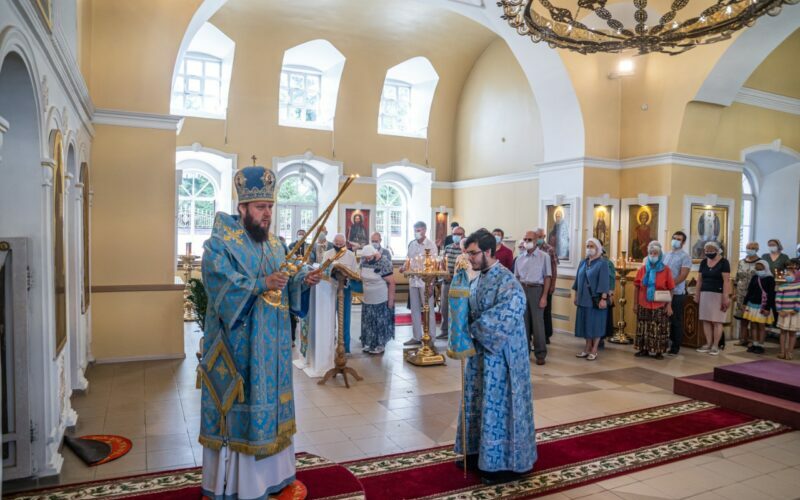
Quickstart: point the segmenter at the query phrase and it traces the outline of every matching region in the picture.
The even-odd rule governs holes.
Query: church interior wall
[[[453,219],[460,223],[470,232],[482,227],[492,230],[496,227],[502,228],[505,232],[507,238],[520,241],[526,231],[534,228],[539,215],[538,188],[539,180],[534,179],[517,182],[453,189],[453,203],[456,208]]]
[[[94,172],[93,182],[92,245],[94,298],[95,302],[92,319],[93,354],[98,361],[129,356],[157,356],[183,354],[183,341],[181,289],[159,293],[151,289],[125,293],[118,290],[133,286],[156,288],[174,284],[175,254],[175,220],[171,215],[175,210],[175,131],[97,125],[91,163],[98,166]],[[154,312],[147,315],[149,324],[146,328],[133,328],[138,322],[122,327],[120,319],[128,316],[127,309]],[[169,309],[172,314],[160,314]]]
[[[757,197],[755,231],[756,239],[764,249],[767,241],[772,238],[778,238],[783,244],[785,253],[793,255],[797,244],[800,240],[800,231],[798,231],[798,210],[792,210],[793,207],[800,207],[800,163],[796,163],[771,173],[763,178]]]
[[[764,59],[750,76],[745,83],[745,87],[794,98],[800,98],[800,65],[797,64],[798,54],[800,54],[800,28],[788,37]]]
[[[455,149],[456,166],[455,179],[459,180],[528,171],[532,169],[534,164],[543,160],[543,136],[539,110],[526,78],[513,54],[503,40],[496,39],[477,60],[464,85],[457,110]]]

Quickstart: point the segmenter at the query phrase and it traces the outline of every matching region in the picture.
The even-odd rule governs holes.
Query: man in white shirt
[[[409,291],[412,321],[412,326],[413,338],[403,344],[406,346],[416,346],[421,345],[421,340],[423,335],[422,320],[421,316],[422,312],[422,303],[424,295],[424,283],[420,278],[416,277],[409,278]],[[420,221],[414,224],[414,231],[415,239],[409,243],[408,248],[407,255],[409,259],[413,259],[418,256],[424,256],[426,249],[430,250],[430,256],[436,256],[438,252],[435,243],[426,238],[427,225],[424,222]],[[434,338],[436,331],[435,313],[434,309],[433,295],[429,300],[429,334]],[[407,271],[404,263],[400,270],[401,274]]]
[[[683,335],[683,326],[684,306],[686,298],[686,281],[692,265],[692,260],[688,253],[683,249],[687,238],[685,232],[677,231],[672,236],[671,245],[672,251],[664,255],[663,264],[671,270],[675,286],[672,297],[672,310],[670,336],[671,345],[667,355],[676,356],[679,352]]]
[[[519,280],[526,295],[527,303],[524,317],[527,331],[529,346],[534,353],[537,365],[544,365],[547,352],[546,337],[544,319],[544,310],[547,306],[548,294],[544,291],[549,290],[552,273],[550,255],[537,247],[537,231],[527,231],[524,237],[523,244],[524,250],[516,259],[514,267],[514,275]]]
[[[337,234],[334,238],[332,248],[325,251],[322,258],[322,262],[332,258],[344,247],[346,252],[335,262],[344,265],[351,269],[355,274],[359,273],[354,252],[346,248],[346,237],[342,234]],[[352,297],[352,291],[349,283],[344,289],[344,345],[346,353],[350,353],[350,332]]]

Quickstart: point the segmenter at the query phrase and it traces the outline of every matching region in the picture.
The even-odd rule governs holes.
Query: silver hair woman
[[[637,350],[634,356],[645,357],[651,354],[657,359],[662,359],[667,347],[670,329],[670,318],[673,313],[671,304],[672,300],[672,291],[675,286],[671,269],[663,263],[664,256],[661,244],[655,240],[648,244],[648,254],[643,266],[639,268],[635,281],[634,307],[637,317],[636,335],[634,345]]]
[[[731,293],[730,266],[728,260],[723,257],[720,245],[714,241],[709,241],[704,244],[704,253],[705,257],[700,264],[695,299],[699,306],[699,318],[702,323],[706,341],[704,345],[697,349],[698,352],[718,355],[719,351],[717,347],[723,332],[723,324],[726,320],[730,302],[729,298]]]

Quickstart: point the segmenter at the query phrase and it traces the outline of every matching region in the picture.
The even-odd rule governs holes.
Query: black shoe
[[[548,338],[550,337],[546,338],[546,344],[550,344],[550,338]]]
[[[478,467],[479,455],[475,454],[473,455],[467,455],[467,466],[468,470],[479,470]],[[464,471],[464,459],[460,459],[455,461],[456,467]]]
[[[514,481],[522,477],[525,473],[518,473],[511,471],[499,471],[491,472],[479,470],[481,480],[484,485],[495,485]]]
[[[754,353],[757,347],[758,346],[752,345],[751,345],[747,348],[747,352]]]
[[[667,352],[668,356],[677,356],[679,353],[680,352],[675,350],[671,350]]]
[[[765,352],[765,351],[764,347],[760,346],[754,346],[754,348],[752,352],[756,354],[764,354]]]
[[[658,353],[653,357],[658,360],[662,360],[664,358],[662,354],[663,353]]]
[[[649,352],[645,350],[639,350],[633,355],[636,357],[647,357],[649,356]]]

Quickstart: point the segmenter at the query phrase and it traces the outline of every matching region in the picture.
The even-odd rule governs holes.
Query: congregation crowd
[[[749,352],[763,354],[767,326],[773,326],[781,332],[779,359],[791,359],[800,325],[800,244],[795,259],[784,253],[780,240],[770,239],[767,252],[759,256],[759,243],[751,242],[746,245],[746,257],[739,261],[734,275],[718,241],[707,241],[703,247],[704,257],[699,263],[692,299],[697,304],[705,342],[697,352],[717,355],[725,346],[723,327],[728,321],[729,309],[739,325],[738,345],[748,347]],[[689,294],[688,279],[694,262],[685,248],[688,236],[680,230],[672,235],[668,251],[657,241],[648,242],[646,255],[634,278],[633,306],[636,317],[634,345],[635,356],[660,358],[679,354],[684,334],[684,311]],[[544,366],[553,330],[552,304],[557,282],[559,261],[553,243],[542,228],[526,231],[515,252],[505,244],[504,230],[496,227],[492,232],[496,242],[493,257],[511,273],[522,288],[527,301],[524,317],[529,349],[536,364]],[[396,282],[392,262],[392,252],[383,245],[380,232],[372,233],[367,245],[355,245],[339,233],[329,243],[324,231],[318,240],[319,262],[344,249],[343,261],[361,275],[362,309],[360,340],[365,353],[382,354],[388,341],[394,338]],[[585,256],[580,262],[572,287],[574,304],[576,308],[574,334],[586,342],[577,356],[593,362],[615,329],[614,314],[617,270],[599,239],[589,238],[585,246]],[[437,339],[448,339],[448,292],[454,271],[461,263],[473,280],[480,272],[470,266],[465,248],[466,230],[456,222],[451,223],[451,232],[439,246],[427,237],[427,225],[420,221],[414,225],[414,238],[407,246],[407,259],[426,255],[440,255],[446,264],[449,275],[441,280],[438,297],[429,297],[429,332],[435,332],[437,303],[441,324]],[[405,347],[420,346],[423,334],[422,315],[424,296],[422,279],[411,277],[408,284],[408,305],[411,311],[412,338],[404,343]],[[347,286],[345,318],[345,351],[350,353],[350,299],[353,286]],[[358,260],[350,249],[358,250]],[[306,235],[298,231],[298,240]]]

